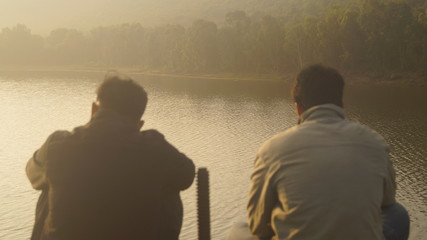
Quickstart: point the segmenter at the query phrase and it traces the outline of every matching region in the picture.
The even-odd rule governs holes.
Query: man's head
[[[332,68],[318,64],[312,65],[302,70],[298,75],[294,83],[292,90],[292,95],[297,108],[299,116],[305,111],[314,106],[325,104],[334,104],[343,108],[343,99],[344,80],[338,71]]]
[[[97,90],[97,101],[93,105],[92,112],[94,113],[101,109],[110,110],[116,112],[133,120],[139,123],[147,104],[147,94],[142,86],[141,86],[131,79],[117,74],[107,74],[104,80]]]

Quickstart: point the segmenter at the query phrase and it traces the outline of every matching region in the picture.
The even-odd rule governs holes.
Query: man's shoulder
[[[166,155],[176,151],[176,149],[172,144],[167,141],[164,135],[157,130],[153,129],[148,129],[150,130],[146,130],[139,132],[139,143],[147,147],[156,152],[160,152],[162,156],[163,155],[166,154]]]
[[[383,136],[376,131],[370,127],[359,122],[346,120],[346,132],[347,132],[353,136],[357,140],[373,147],[377,146],[389,150],[389,146],[387,142]]]
[[[63,142],[71,136],[73,134],[69,131],[65,130],[58,130],[49,135],[46,141],[46,144],[51,145],[61,143]]]
[[[157,130],[153,129],[149,129],[149,130],[140,131],[139,133],[141,138],[149,138],[160,139],[164,139],[164,135]]]
[[[37,150],[35,156],[35,161],[41,163],[39,162],[44,162],[48,161],[48,157],[47,156],[55,149],[59,149],[67,140],[70,135],[71,137],[71,132],[63,130],[58,130],[49,135],[47,139],[40,149]]]
[[[300,125],[296,125],[296,126],[291,127],[274,135],[268,140],[267,139],[267,143],[269,141],[275,142],[273,141],[285,141],[293,138],[296,137],[302,133],[301,130],[302,130]]]
[[[153,129],[149,129],[149,130],[140,131],[138,135],[139,139],[145,144],[156,145],[162,145],[167,143],[167,142],[164,135],[157,130]]]
[[[359,143],[375,147],[379,147],[383,149],[389,150],[389,146],[386,141],[381,135],[371,128],[358,122],[354,121],[344,120],[339,125],[332,128],[324,128],[316,123],[296,125],[276,134],[266,141],[264,143],[259,150],[259,152],[264,153],[274,151],[281,151],[279,152],[298,150],[305,146],[318,145],[322,145],[321,141],[325,139],[325,143],[329,142],[330,138],[338,137],[337,133],[348,140],[353,143]]]
[[[295,142],[294,140],[298,138],[303,134],[301,130],[299,125],[288,128],[288,129],[285,130],[274,135],[262,144],[259,150],[260,153],[265,152],[273,151],[277,149],[281,149],[284,150],[283,146]]]

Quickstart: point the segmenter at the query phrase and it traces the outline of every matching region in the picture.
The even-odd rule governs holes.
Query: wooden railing
[[[197,202],[198,224],[198,240],[211,240],[210,221],[210,210],[209,187],[209,174],[207,168],[199,168],[197,174]]]

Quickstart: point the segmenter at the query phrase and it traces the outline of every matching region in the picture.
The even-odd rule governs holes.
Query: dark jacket
[[[28,162],[26,170],[29,179],[35,189],[43,190],[37,208],[35,228],[31,239],[177,239],[181,228],[183,211],[179,192],[191,186],[196,172],[193,162],[167,142],[161,134],[155,130],[139,131],[128,119],[110,111],[101,111],[93,117],[87,125],[76,128],[73,132],[61,131],[54,132]]]

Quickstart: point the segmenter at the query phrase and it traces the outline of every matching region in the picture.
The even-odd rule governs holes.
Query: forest
[[[343,1],[323,0],[290,0],[283,6],[276,0],[262,11],[257,11],[245,9],[229,11],[221,20],[215,21],[198,19],[187,25],[173,24],[146,27],[139,23],[129,23],[96,27],[84,32],[77,29],[61,28],[55,29],[45,36],[32,33],[31,29],[21,24],[2,29],[0,33],[0,66],[74,66],[96,68],[114,68],[127,67],[145,71],[153,71],[165,73],[242,74],[271,74],[294,73],[306,65],[319,62],[334,66],[349,73],[425,73],[427,66],[427,4],[425,0],[390,1],[372,0],[347,0]]]

